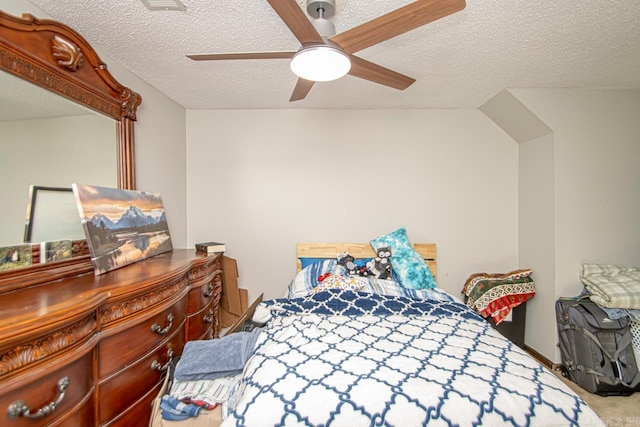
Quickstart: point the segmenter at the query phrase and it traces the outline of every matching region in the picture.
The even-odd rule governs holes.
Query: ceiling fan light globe
[[[304,47],[295,54],[291,60],[290,65],[291,70],[300,78],[311,81],[331,81],[342,77],[348,73],[351,67],[351,63],[347,54],[335,47],[328,45],[319,45],[315,46]]]

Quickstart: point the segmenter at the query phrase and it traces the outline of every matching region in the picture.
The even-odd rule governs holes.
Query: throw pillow
[[[370,241],[371,245],[376,251],[385,246],[391,248],[391,264],[399,279],[401,284],[405,287],[411,289],[432,289],[437,286],[436,282],[427,264],[420,254],[417,253],[411,244],[407,236],[406,229],[403,227],[386,235],[378,237]]]

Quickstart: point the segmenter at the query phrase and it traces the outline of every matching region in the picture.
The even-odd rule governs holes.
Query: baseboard
[[[545,366],[551,370],[559,370],[561,365],[554,363],[543,355],[534,349],[525,344],[524,350],[528,353],[535,359]]]

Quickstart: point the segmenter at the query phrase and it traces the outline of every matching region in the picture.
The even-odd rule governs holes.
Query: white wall
[[[579,277],[579,267],[584,262],[596,262],[640,265],[640,137],[640,90],[518,90],[513,93],[554,130],[555,144],[556,293],[558,297],[578,294],[582,287]]]
[[[140,190],[158,193],[162,195],[174,247],[186,247],[186,141],[185,109],[175,102],[102,53],[99,46],[93,45],[113,76],[122,84],[139,93],[143,101],[138,111],[134,134],[135,146],[136,187]],[[27,11],[38,18],[50,18],[27,0],[1,0],[0,9],[8,13],[19,16]],[[91,44],[92,42],[91,34],[82,34]]]
[[[552,317],[554,300],[561,296],[575,296],[582,290],[579,274],[581,264],[585,262],[613,263],[634,266],[640,265],[640,123],[640,90],[518,89],[510,91],[553,130],[553,141],[542,139],[521,145],[521,207],[529,200],[534,208],[520,225],[521,264],[528,257],[536,262],[537,269],[543,273],[545,282],[545,296],[532,299],[531,306],[545,305],[545,312]],[[527,342],[550,359],[560,361],[559,353],[555,347],[556,331],[544,316],[528,317]],[[553,300],[546,292],[546,283],[553,270],[555,293]],[[553,205],[553,221],[549,219],[549,207]],[[549,241],[549,232],[553,230],[553,246]],[[528,226],[541,227],[534,232]],[[545,171],[534,170],[533,165]],[[552,150],[554,159],[548,158]],[[536,179],[540,185],[534,189]],[[553,173],[548,169],[553,163]],[[553,176],[553,185],[548,184]]]
[[[554,148],[554,135],[550,134],[519,144],[519,267],[532,269],[532,276],[536,286],[536,296],[527,302],[525,337],[526,344],[551,360],[554,360],[555,346],[554,333],[549,333],[557,328],[553,309],[556,299],[555,276],[555,253]]]
[[[125,69],[110,66],[109,69],[120,82],[141,94],[143,101],[138,111],[135,127],[135,144],[136,188],[142,190],[161,194],[166,213],[174,248],[187,248],[186,151],[186,110],[145,82],[131,74],[127,74]]]
[[[406,225],[411,241],[438,243],[438,280],[443,288],[458,295],[468,274],[481,271],[503,271],[517,267],[517,214],[518,168],[517,145],[488,118],[476,110],[299,110],[191,111],[187,112],[188,241],[191,246],[197,241],[216,240],[226,242],[228,255],[238,259],[241,286],[249,289],[251,299],[263,291],[266,298],[280,296],[295,273],[295,242],[364,241]]]

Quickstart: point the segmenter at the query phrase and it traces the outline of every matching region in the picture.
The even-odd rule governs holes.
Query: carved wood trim
[[[74,257],[79,256],[90,255],[90,253],[88,245],[86,240],[75,240],[73,241],[72,242],[72,256]]]
[[[51,20],[44,19],[40,20],[29,14],[24,14],[20,19],[0,11],[0,63],[3,69],[26,80],[101,112],[117,120],[127,117],[132,120],[136,120],[136,111],[141,102],[140,95],[121,85],[115,80],[90,44],[78,33],[64,24]]]
[[[96,332],[97,328],[97,322],[94,312],[91,316],[83,319],[66,328],[54,332],[42,338],[21,344],[6,351],[0,355],[0,376],[3,376],[24,366],[43,359],[72,346]]]
[[[189,283],[188,277],[184,276],[168,284],[145,294],[128,300],[105,306],[101,308],[101,321],[103,325],[117,320],[137,312],[143,310],[160,302],[188,287]]]
[[[218,281],[214,280],[214,294],[212,302],[214,309],[214,338],[218,338],[219,336],[220,325],[219,308],[220,305],[219,302],[221,298],[222,290],[222,279],[220,274],[220,280]]]
[[[57,58],[58,65],[68,68],[71,71],[75,71],[84,63],[84,56],[80,48],[74,43],[58,35],[54,35],[52,42],[53,57]]]
[[[189,272],[189,277],[192,282],[196,282],[207,278],[211,278],[212,276],[221,275],[222,271],[219,261],[217,261],[212,264],[207,265],[200,267],[194,269]]]

